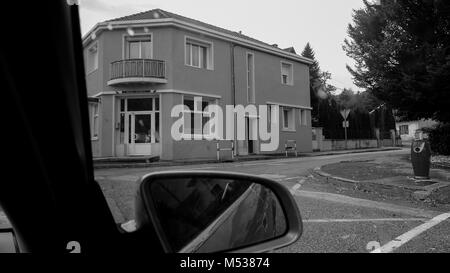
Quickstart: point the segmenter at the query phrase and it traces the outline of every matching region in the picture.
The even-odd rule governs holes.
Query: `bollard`
[[[431,150],[430,145],[428,140],[424,139],[414,139],[411,145],[411,159],[413,167],[415,179],[429,179],[430,168]]]

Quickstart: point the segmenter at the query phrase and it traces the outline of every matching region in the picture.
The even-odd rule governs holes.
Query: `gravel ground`
[[[438,155],[436,156],[432,156],[431,159],[431,163],[435,165],[442,167],[450,168],[450,156],[446,156]]]

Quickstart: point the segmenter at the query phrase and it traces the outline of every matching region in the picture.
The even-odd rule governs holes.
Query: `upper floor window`
[[[151,59],[152,57],[152,40],[150,35],[144,35],[146,36],[138,37],[140,36],[132,37],[127,37],[126,40],[126,58],[129,59]]]
[[[196,40],[186,37],[185,48],[185,64],[189,66],[206,69],[213,70],[213,47],[212,43],[206,42],[207,41]]]
[[[284,107],[282,108],[283,126],[283,130],[288,131],[295,131],[295,110],[294,108]]]
[[[293,85],[293,63],[281,62],[281,83],[285,85]]]
[[[89,73],[95,71],[97,68],[98,70],[98,44],[97,42],[88,48],[87,53],[87,73]]]
[[[254,67],[254,55],[251,53],[247,53],[247,93],[248,103],[255,103],[255,92]]]

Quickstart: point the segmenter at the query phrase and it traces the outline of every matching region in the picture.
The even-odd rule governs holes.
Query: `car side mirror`
[[[149,174],[141,178],[136,201],[136,228],[140,229],[152,225],[158,236],[163,247],[166,252],[191,253],[203,253],[226,252],[244,253],[265,252],[292,244],[302,235],[302,222],[299,210],[293,198],[287,188],[276,182],[265,178],[241,174],[217,172],[184,172],[162,172]]]

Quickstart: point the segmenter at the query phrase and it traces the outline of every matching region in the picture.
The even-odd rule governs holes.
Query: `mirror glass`
[[[268,187],[248,181],[201,177],[192,177],[190,178],[168,178],[153,180],[149,188],[155,211],[166,239],[174,252],[190,253],[194,252],[205,253],[227,251],[249,246],[283,236],[287,231],[286,217],[277,197]]]

